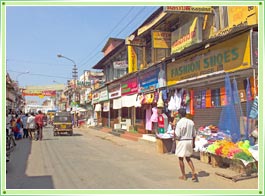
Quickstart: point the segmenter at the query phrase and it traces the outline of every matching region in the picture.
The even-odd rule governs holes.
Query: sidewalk
[[[88,128],[79,128],[75,129],[83,133],[88,133],[93,135],[110,141],[115,143],[115,144],[129,148],[139,152],[152,153],[156,155],[161,157],[162,159],[173,162],[176,162],[176,169],[179,169],[178,162],[178,157],[173,154],[168,154],[166,153],[162,154],[158,152],[157,153],[157,149],[156,142],[149,141],[141,139],[137,141],[128,140],[128,139],[116,136],[110,133],[112,129],[104,127],[100,128],[94,128],[90,127]],[[200,158],[199,153],[195,152],[193,157],[192,158],[197,174],[198,172],[198,177],[208,176],[209,175],[214,176],[215,174],[216,178],[222,178],[226,180],[231,181],[231,183],[235,183],[230,179],[229,179],[216,175],[216,172],[232,177],[233,176],[239,176],[240,174],[228,168],[213,167],[211,164],[208,164],[200,161]],[[236,183],[240,183],[253,184],[253,188],[256,188],[258,183],[258,178],[250,178],[252,179],[247,179],[241,180],[237,182]],[[204,172],[200,172],[203,171],[207,171],[208,173]],[[187,171],[189,171],[188,168]]]

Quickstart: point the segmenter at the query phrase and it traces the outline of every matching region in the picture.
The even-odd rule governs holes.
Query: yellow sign
[[[232,26],[236,25],[247,22],[246,23],[249,25],[258,24],[258,19],[257,6],[229,6],[227,7],[228,13],[228,21],[229,27],[234,27]]]
[[[171,53],[172,54],[179,52],[180,52],[187,47],[191,46],[192,44],[197,43],[201,41],[201,27],[199,27],[198,22],[198,17],[195,17],[195,18],[179,28],[175,31],[172,34]]]
[[[251,67],[250,50],[250,39],[249,32],[248,32],[229,40],[223,42],[212,47],[213,48],[203,50],[195,54],[190,55],[182,59],[168,64],[167,67],[167,85],[172,85],[176,84],[180,81],[190,78],[208,74],[219,71],[232,72],[238,70],[245,69]]]
[[[132,46],[128,45],[128,73],[131,73],[137,71],[137,55],[135,51],[134,46]]]
[[[198,13],[212,13],[212,8],[209,6],[164,6],[164,12],[187,12],[191,13],[189,12]]]
[[[153,48],[170,48],[171,46],[171,32],[157,31],[152,31],[152,38]]]

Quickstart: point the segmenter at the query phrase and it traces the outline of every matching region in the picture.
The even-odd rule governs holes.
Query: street
[[[162,154],[157,153],[155,144],[151,144],[147,142],[133,141],[114,136],[108,133],[89,128],[75,129],[73,136],[63,135],[54,137],[51,126],[44,129],[44,139],[41,141],[31,141],[27,139],[18,140],[16,150],[11,154],[11,160],[7,165],[6,188],[9,189],[258,189],[258,178],[235,182],[215,175],[216,171],[230,173],[234,172],[227,169],[215,168],[198,160],[193,158],[195,167],[198,174],[199,182],[192,182],[190,170],[186,163],[186,172],[188,175],[188,181],[183,181],[179,180],[180,172],[176,155]]]

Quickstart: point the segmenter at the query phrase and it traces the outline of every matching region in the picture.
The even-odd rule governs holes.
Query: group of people
[[[6,127],[7,131],[10,129],[14,135],[15,139],[18,140],[24,138],[28,138],[32,139],[39,140],[41,141],[43,137],[43,127],[45,123],[46,116],[39,110],[37,114],[33,113],[35,112],[23,114],[24,113],[11,113],[7,114],[6,119]]]

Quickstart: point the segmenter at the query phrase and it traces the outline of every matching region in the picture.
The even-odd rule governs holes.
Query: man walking
[[[28,113],[22,116],[23,131],[23,138],[28,138],[29,134],[28,133],[27,121],[28,117]]]
[[[185,173],[184,156],[192,172],[192,181],[197,181],[197,175],[196,175],[194,166],[192,161],[190,158],[193,152],[193,148],[195,147],[195,140],[196,132],[194,124],[194,122],[186,117],[186,111],[183,107],[178,110],[178,114],[179,114],[181,119],[177,122],[175,131],[176,137],[177,137],[179,141],[176,146],[176,150],[175,153],[179,158],[179,164],[181,171],[182,175],[178,178],[182,180],[187,180],[187,178]]]
[[[43,123],[44,125],[43,120],[44,116],[40,110],[39,110],[37,115],[35,116],[35,120],[37,127],[38,134],[38,138],[41,142],[43,135]]]

